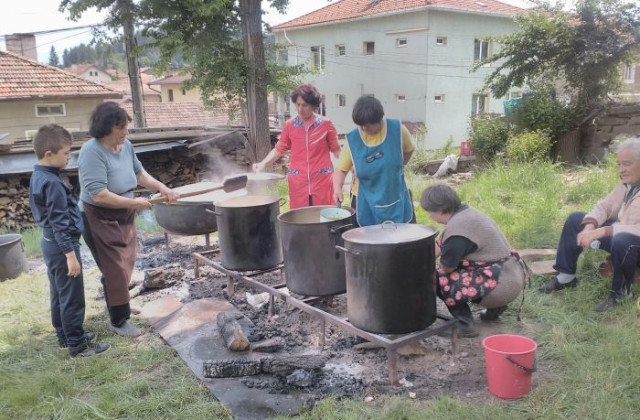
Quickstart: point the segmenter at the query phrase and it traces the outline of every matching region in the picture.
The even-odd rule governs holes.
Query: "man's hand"
[[[81,273],[81,266],[76,256],[75,251],[72,251],[66,254],[66,256],[68,271],[67,275],[71,277],[78,277]]]
[[[587,225],[587,227],[577,235],[577,245],[583,248],[589,248],[591,242],[604,236],[604,229],[600,228],[595,230],[592,225]],[[591,226],[591,229],[586,228],[589,226]]]

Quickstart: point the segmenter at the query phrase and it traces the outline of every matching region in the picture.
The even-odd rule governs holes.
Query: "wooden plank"
[[[555,265],[555,260],[548,260],[544,261],[537,261],[529,264],[529,266],[534,275],[548,275],[558,273],[553,267],[554,263]]]
[[[528,261],[538,261],[546,259],[550,257],[555,257],[556,253],[556,249],[523,249],[518,251],[519,255],[524,259]]]

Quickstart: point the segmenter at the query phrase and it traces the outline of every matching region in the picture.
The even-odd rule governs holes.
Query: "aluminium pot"
[[[253,271],[269,269],[282,263],[283,257],[277,222],[277,217],[279,213],[280,199],[276,196],[247,195],[240,197],[231,198],[215,203],[215,214],[217,219],[218,235],[222,266],[230,270],[245,271]]]
[[[323,296],[344,293],[346,289],[344,253],[336,249],[336,245],[343,246],[342,233],[357,226],[355,218],[355,211],[350,208],[342,208],[346,216],[341,219],[321,221],[320,214],[327,209],[338,209],[334,206],[314,206],[294,209],[286,212],[278,216],[284,258],[286,262],[284,267],[287,288],[294,293],[305,296]]]
[[[22,235],[18,234],[0,234],[0,282],[9,279],[14,279],[27,270],[27,262],[24,249],[24,244],[22,240]]]
[[[391,222],[352,229],[342,234],[345,245],[339,249],[345,252],[346,281],[347,289],[347,308],[349,320],[354,326],[369,332],[388,334],[402,334],[425,329],[436,320],[436,303],[434,287],[435,259],[435,238],[438,232],[433,228],[416,224],[398,224]]]

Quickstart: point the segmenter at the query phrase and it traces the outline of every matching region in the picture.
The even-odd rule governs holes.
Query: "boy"
[[[71,357],[82,356],[90,356],[105,352],[110,348],[110,344],[93,343],[96,334],[84,332],[83,327],[85,311],[85,303],[82,270],[79,251],[79,240],[83,227],[81,216],[77,204],[69,188],[61,179],[61,169],[65,168],[69,160],[72,138],[71,134],[61,126],[54,124],[41,126],[33,140],[33,145],[38,161],[31,176],[29,202],[36,224],[44,229],[41,247],[50,283],[50,301],[52,322],[61,347],[68,347]]]

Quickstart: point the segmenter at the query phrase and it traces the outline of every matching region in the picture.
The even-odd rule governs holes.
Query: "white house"
[[[348,133],[354,126],[351,118],[352,106],[360,95],[373,95],[381,101],[388,117],[425,124],[428,130],[424,147],[430,149],[441,147],[451,135],[456,145],[466,138],[471,114],[488,112],[503,113],[502,99],[494,99],[483,88],[485,76],[493,70],[489,66],[475,73],[469,73],[475,62],[493,53],[497,46],[485,39],[490,36],[512,33],[515,29],[514,17],[526,10],[493,0],[342,0],[273,28],[278,43],[287,45],[286,58],[290,65],[308,64],[314,71],[306,76],[306,82],[314,84],[324,96],[323,113],[334,122],[340,134]],[[522,93],[515,90],[509,96],[517,96]]]

